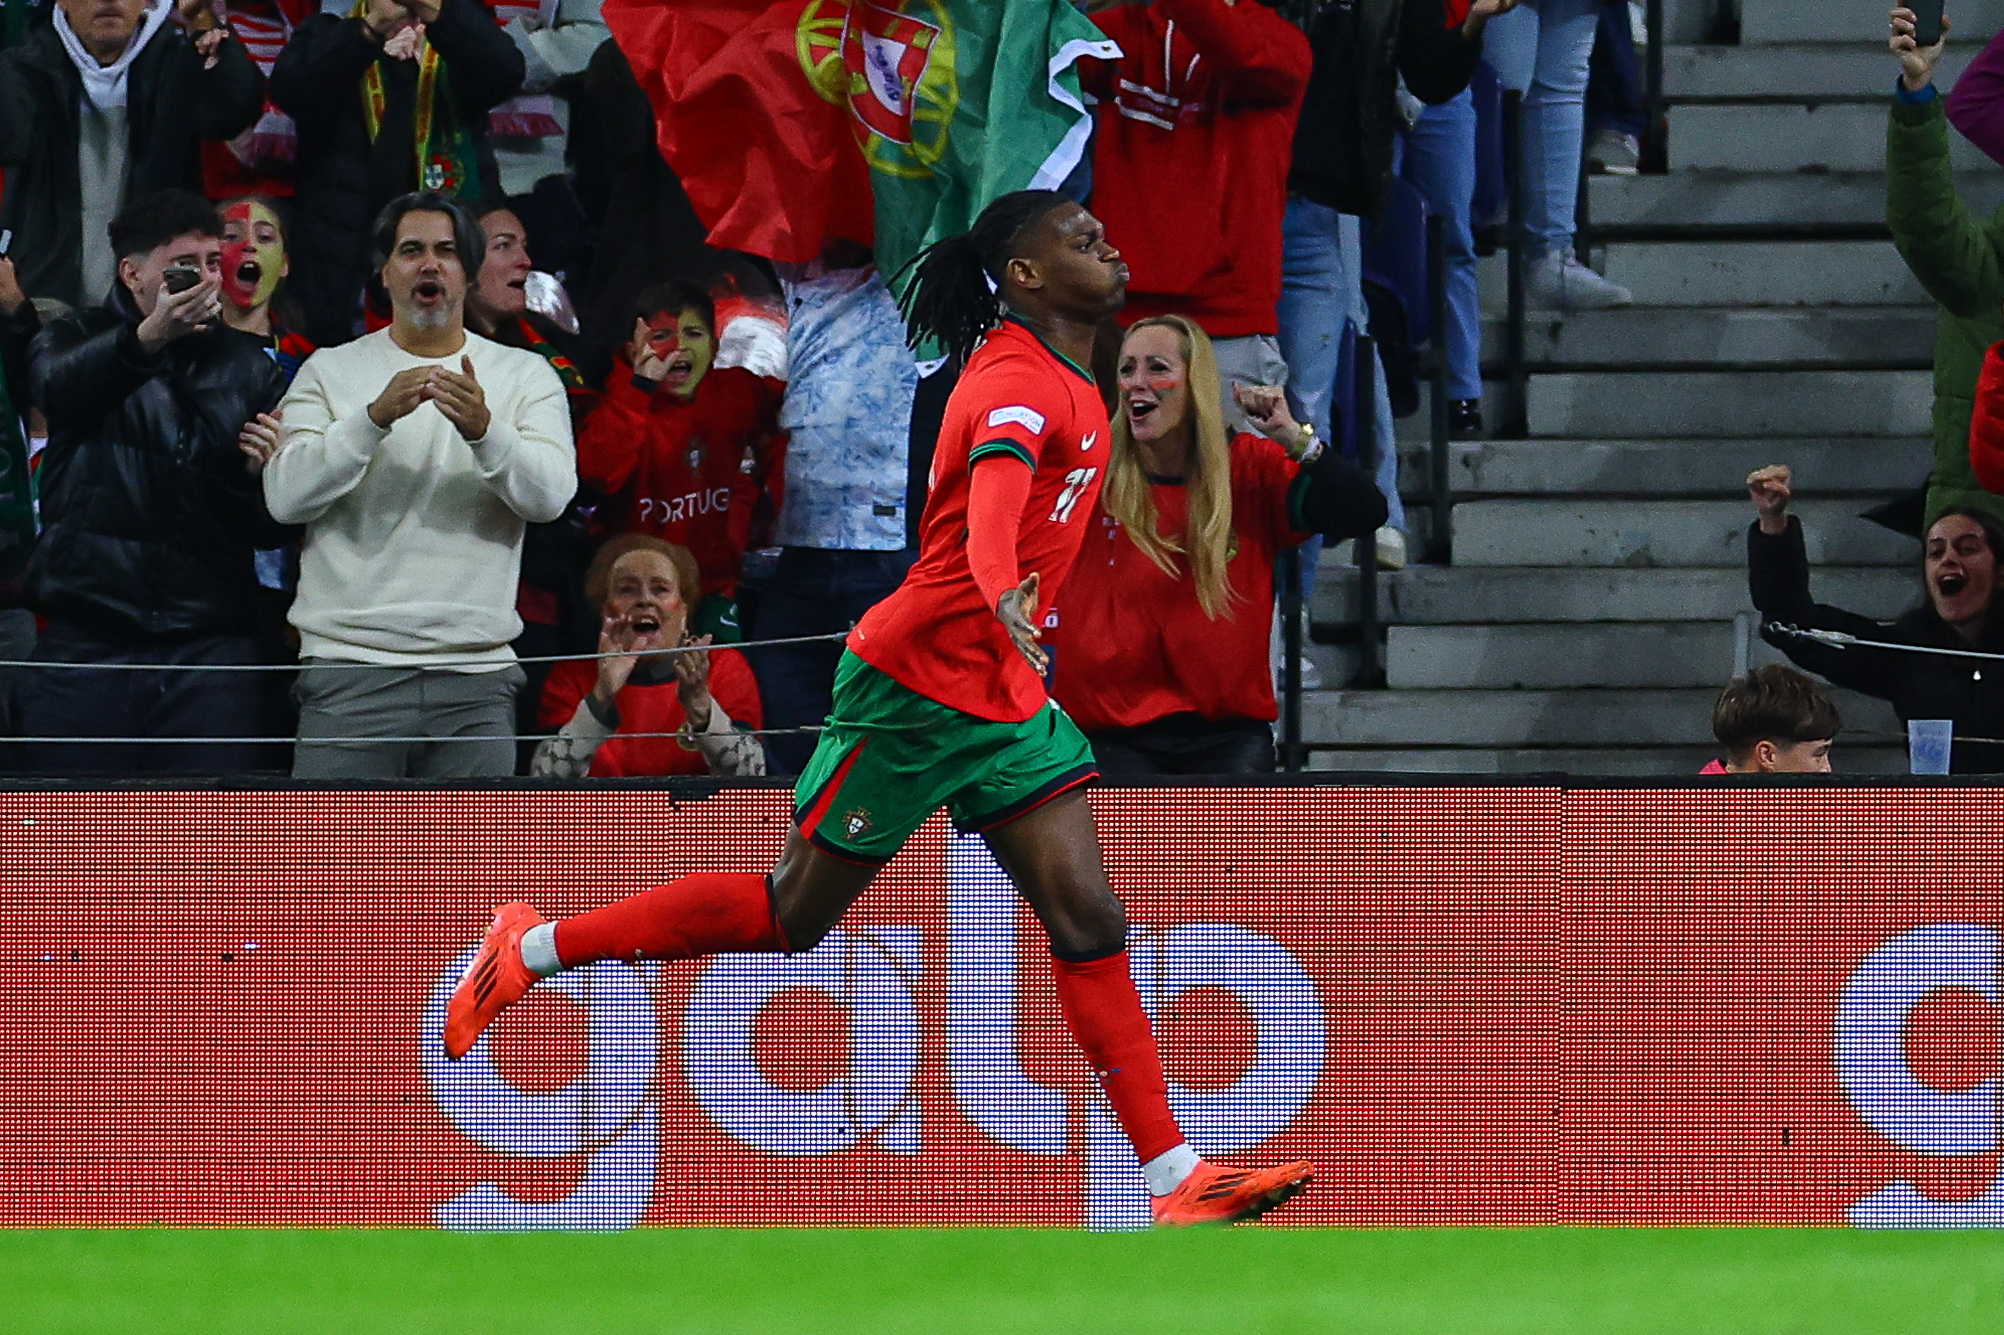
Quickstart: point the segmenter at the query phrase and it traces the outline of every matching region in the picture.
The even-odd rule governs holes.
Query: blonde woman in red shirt
[[[1270,725],[1278,714],[1269,659],[1276,557],[1318,532],[1333,541],[1372,533],[1386,521],[1386,502],[1370,480],[1291,416],[1281,389],[1234,384],[1232,399],[1262,434],[1228,434],[1221,407],[1224,397],[1211,341],[1198,324],[1170,314],[1141,320],[1127,331],[1119,358],[1119,400],[1107,477],[1077,562],[1055,605],[1053,695],[1088,735],[1103,773],[1110,775],[1270,772],[1275,762]]]

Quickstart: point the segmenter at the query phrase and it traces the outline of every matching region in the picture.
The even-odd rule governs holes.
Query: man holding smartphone
[[[143,197],[125,208],[109,226],[119,276],[105,304],[55,320],[33,344],[31,379],[51,432],[40,475],[43,528],[26,575],[29,604],[48,622],[29,671],[16,696],[22,735],[55,740],[24,744],[30,766],[42,773],[231,773],[259,767],[258,749],[240,741],[160,745],[155,738],[252,738],[270,731],[255,673],[190,669],[256,663],[254,550],[281,545],[293,535],[273,522],[237,438],[247,424],[280,401],[286,376],[255,339],[236,336],[221,324],[221,221],[207,200],[171,189]]]

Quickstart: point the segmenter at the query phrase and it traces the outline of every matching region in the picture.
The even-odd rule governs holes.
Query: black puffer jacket
[[[245,422],[278,404],[286,388],[286,375],[255,340],[221,331],[178,338],[149,359],[136,340],[139,311],[121,284],[107,305],[54,321],[35,341],[32,374],[35,398],[51,424],[40,476],[43,529],[28,569],[28,603],[44,616],[116,640],[249,631],[257,588],[252,552],[296,539],[298,531],[274,524],[236,441]]]
[[[0,165],[7,173],[4,202],[0,204],[0,227],[15,232],[12,251],[21,285],[31,297],[53,297],[75,306],[100,299],[101,292],[80,292],[82,249],[78,152],[81,81],[53,26],[44,24],[18,46],[0,53]],[[200,142],[230,139],[254,123],[263,105],[263,77],[237,41],[223,41],[215,68],[209,71],[189,40],[170,25],[160,31],[134,61],[128,75],[128,200],[169,186],[201,191]],[[102,235],[89,239],[97,246],[109,244]]]
[[[1320,7],[1308,29],[1315,60],[1296,128],[1289,191],[1342,212],[1368,218],[1382,210],[1392,174],[1395,136],[1406,127],[1397,106],[1396,88],[1402,75],[1410,92],[1430,106],[1450,101],[1466,88],[1482,55],[1482,42],[1466,40],[1459,28],[1448,28],[1443,0],[1335,0]]]
[[[1900,719],[1952,719],[1958,736],[2004,739],[2004,665],[1989,661],[1885,649],[1839,648],[1788,636],[1763,625],[1763,635],[1800,667],[1838,685],[1889,701]],[[1791,515],[1783,535],[1766,535],[1753,523],[1748,536],[1750,593],[1765,622],[1838,632],[1883,643],[2004,653],[2004,618],[1993,614],[1976,644],[1969,644],[1927,604],[1886,623],[1815,602],[1810,593],[1810,575],[1801,521]],[[1958,741],[1950,752],[1953,773],[2004,773],[2004,746]]]
[[[304,331],[317,345],[330,346],[351,339],[369,266],[369,228],[387,202],[418,187],[415,139],[418,63],[384,58],[359,19],[321,13],[298,25],[273,69],[270,88],[273,102],[297,122],[299,138],[288,291],[306,312]],[[493,190],[498,176],[485,133],[489,110],[520,90],[526,67],[520,49],[477,0],[444,0],[437,20],[427,26],[426,37],[439,54],[450,88],[455,112],[471,131],[485,186]],[[363,106],[363,79],[372,64],[381,70],[385,104],[379,134],[371,141]]]

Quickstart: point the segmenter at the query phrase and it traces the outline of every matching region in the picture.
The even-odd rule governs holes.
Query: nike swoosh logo
[[[1082,452],[1088,452],[1093,448],[1097,441],[1097,431],[1088,434],[1080,441],[1080,448]]]

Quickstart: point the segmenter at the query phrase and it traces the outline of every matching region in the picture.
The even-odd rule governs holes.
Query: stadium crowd
[[[896,274],[836,231],[805,261],[720,250],[657,142],[657,104],[590,0],[46,0],[8,5],[0,86],[0,658],[48,666],[0,670],[7,770],[54,774],[271,771],[318,779],[798,773],[828,706],[843,632],[906,575],[953,365],[908,348]],[[1443,337],[1456,435],[1483,432],[1475,264],[1500,204],[1481,182],[1476,93],[1499,85],[1521,91],[1529,297],[1546,309],[1598,309],[1631,301],[1574,251],[1580,165],[1634,171],[1641,124],[1628,0],[1080,0],[1111,46],[1079,62],[1093,136],[1064,189],[1102,220],[1133,273],[1126,307],[1089,367],[1114,417],[1113,456],[1076,574],[1043,611],[1053,694],[1088,732],[1107,773],[1247,772],[1273,768],[1275,561],[1349,538],[1372,543],[1383,567],[1407,561],[1392,415],[1412,396],[1398,300],[1373,267],[1395,185],[1444,217],[1450,318]],[[1941,402],[1965,423],[2004,282],[1964,239],[1986,226],[1955,204],[1929,51],[1900,49],[1892,221],[1907,258],[1948,311]],[[1755,485],[1754,590],[1762,611],[1807,627],[1816,621],[1784,471]],[[1944,459],[1929,510],[1954,510],[1969,456],[1940,410]],[[1974,71],[1946,115],[1996,139],[1996,109]],[[1967,504],[1969,534],[1942,537],[1947,558],[1996,531]],[[1369,478],[1351,462],[1360,430],[1378,445]],[[1920,710],[1902,683],[1856,683]]]

